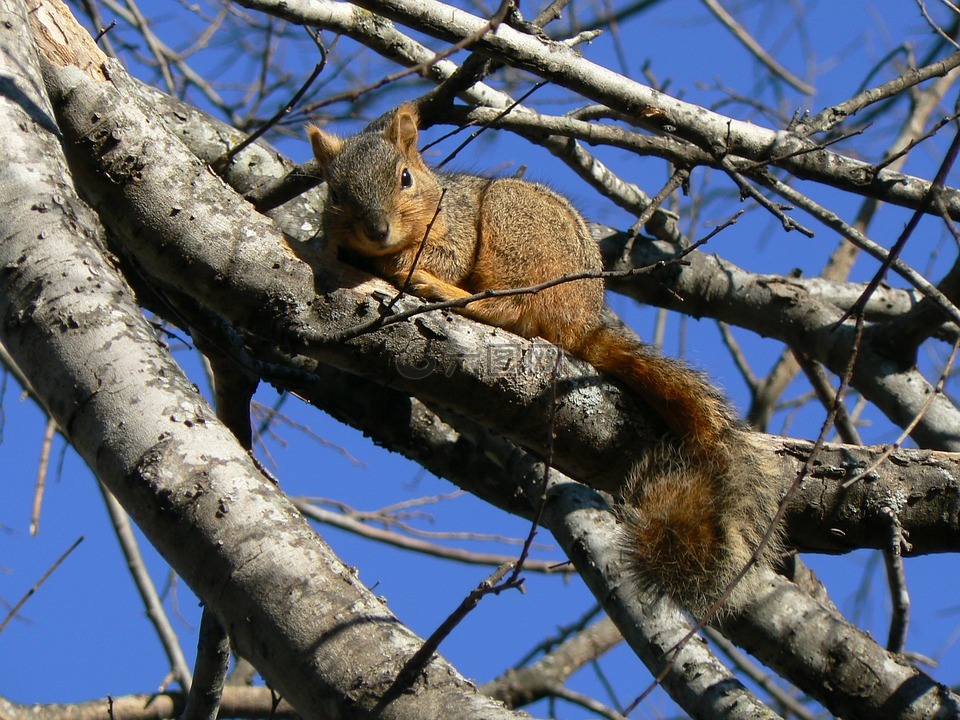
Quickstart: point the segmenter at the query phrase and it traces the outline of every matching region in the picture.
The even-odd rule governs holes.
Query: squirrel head
[[[367,256],[381,256],[396,253],[422,242],[437,210],[440,192],[436,178],[423,161],[417,149],[418,117],[413,104],[403,104],[397,110],[383,131],[367,131],[343,140],[314,126],[307,127],[313,151],[323,171],[328,186],[328,199],[324,212],[324,226],[329,241]]]

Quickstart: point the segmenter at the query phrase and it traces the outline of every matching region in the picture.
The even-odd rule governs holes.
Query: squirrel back
[[[596,273],[595,277],[568,281],[539,291],[475,300],[462,309],[463,314],[529,338],[540,336],[620,379],[660,415],[670,432],[660,442],[638,452],[634,469],[621,488],[624,551],[639,588],[660,589],[695,613],[706,612],[749,562],[776,512],[778,499],[764,482],[762,463],[748,432],[740,429],[730,406],[702,374],[673,359],[663,357],[628,331],[603,322],[602,257],[581,216],[564,197],[543,185],[515,179],[494,179],[429,170],[417,150],[417,114],[412,104],[401,105],[384,129],[341,139],[312,126],[306,128],[329,187],[323,220],[327,241],[366,260],[381,275],[427,299],[441,301],[466,297],[484,290],[525,288],[575,273]],[[729,597],[725,608],[734,609],[750,592],[742,581]],[[759,562],[769,565],[778,550],[776,540],[759,553]]]

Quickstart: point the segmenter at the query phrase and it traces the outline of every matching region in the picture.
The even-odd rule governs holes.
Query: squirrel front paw
[[[469,297],[470,293],[458,287],[440,279],[428,272],[416,269],[407,286],[408,291],[424,299],[432,301],[446,301]]]

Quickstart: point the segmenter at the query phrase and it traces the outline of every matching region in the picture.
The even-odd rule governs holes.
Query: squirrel
[[[598,276],[564,282],[535,293],[487,297],[467,304],[460,313],[527,338],[542,337],[623,382],[662,418],[670,433],[637,457],[620,493],[621,542],[629,573],[641,591],[661,590],[691,612],[703,614],[727,592],[723,610],[734,611],[749,597],[752,572],[728,590],[750,561],[777,512],[778,497],[765,481],[761,456],[748,431],[741,428],[730,405],[702,374],[660,354],[628,331],[603,321],[604,287],[600,252],[579,212],[563,197],[545,185],[514,178],[491,178],[429,169],[417,149],[419,116],[413,103],[400,105],[386,124],[343,139],[310,125],[306,129],[329,192],[321,219],[328,244],[363,258],[378,274],[428,300],[444,301],[466,297],[485,290],[527,287],[575,273],[596,272]],[[758,554],[757,564],[771,565],[779,549],[777,532]]]

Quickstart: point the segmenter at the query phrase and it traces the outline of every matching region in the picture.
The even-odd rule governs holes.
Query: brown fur
[[[542,337],[622,380],[661,416],[674,436],[639,457],[623,489],[624,548],[639,586],[656,586],[696,613],[705,610],[747,563],[776,510],[777,499],[765,486],[761,465],[747,433],[738,429],[729,405],[701,374],[660,355],[625,331],[603,324],[603,280],[585,279],[560,284],[537,293],[477,300],[464,307],[463,314],[527,337]],[[315,127],[307,127],[315,155],[324,169],[331,196],[323,216],[328,242],[369,259],[377,272],[403,286],[420,251],[411,279],[413,291],[430,300],[457,299],[487,289],[507,289],[529,286],[572,273],[601,270],[601,256],[580,214],[561,196],[545,186],[515,179],[494,179],[430,171],[417,151],[417,115],[412,105],[402,105],[383,132],[368,132],[342,140]],[[732,595],[731,609],[745,596],[743,590]],[[762,554],[764,563],[773,555],[773,548]]]

